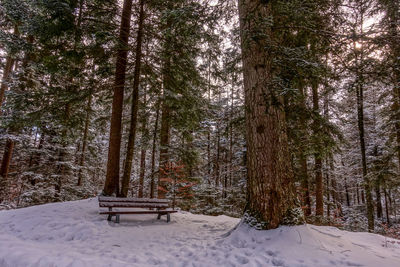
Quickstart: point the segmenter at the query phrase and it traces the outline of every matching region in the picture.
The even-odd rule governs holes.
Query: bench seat
[[[168,208],[170,204],[166,203],[143,203],[123,202],[99,202],[99,206],[101,207],[124,208]]]
[[[170,214],[178,211],[174,210],[168,210],[169,205],[169,201],[165,199],[134,198],[125,198],[111,197],[99,196],[98,199],[100,208],[108,208],[108,211],[100,211],[99,214],[104,214],[108,215],[107,220],[111,220],[114,215],[116,218],[116,223],[119,223],[121,214],[158,214],[157,219],[160,219],[162,215],[167,215],[167,222],[171,221],[170,220]],[[123,210],[125,211],[117,210],[111,210],[114,208],[149,208],[152,210]]]
[[[146,210],[137,210],[133,211],[102,211],[98,213],[101,214],[110,214],[114,215],[119,214],[161,214],[174,213],[178,211],[174,210],[162,210],[158,211]]]

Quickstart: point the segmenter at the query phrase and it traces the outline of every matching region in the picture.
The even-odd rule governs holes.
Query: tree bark
[[[389,210],[388,205],[388,201],[387,194],[386,185],[384,188],[385,207],[386,215],[387,222],[388,226],[390,223]]]
[[[364,186],[366,195],[366,201],[368,224],[368,230],[373,233],[374,227],[374,210],[373,206],[371,189],[370,180],[367,175],[366,149],[365,147],[364,126],[364,119],[363,96],[363,88],[362,81],[360,81],[357,87],[357,103],[358,123],[359,135],[360,145],[362,160],[362,174],[364,182]]]
[[[319,139],[320,130],[319,115],[319,104],[318,87],[318,83],[314,80],[312,83],[312,93],[313,105],[314,119],[313,126],[314,138],[316,141],[316,152],[314,153],[315,167],[314,169],[315,173],[315,178],[316,188],[315,192],[316,196],[316,216],[323,216],[323,185],[322,166],[322,162],[321,147]]]
[[[245,222],[260,229],[270,229],[275,228],[282,224],[296,223],[290,217],[295,213],[300,212],[297,223],[303,222],[301,211],[296,200],[293,179],[293,175],[288,146],[283,98],[277,91],[272,82],[274,75],[272,68],[273,55],[267,50],[268,42],[274,39],[272,28],[267,27],[262,31],[270,40],[261,39],[256,41],[248,34],[258,29],[257,20],[272,17],[272,2],[265,3],[257,0],[239,0],[239,11],[244,83],[246,119],[247,163],[247,198]]]
[[[140,74],[141,70],[142,50],[142,46],[144,19],[144,0],[140,0],[140,11],[139,15],[138,28],[136,48],[135,67],[134,72],[134,77],[132,97],[131,113],[131,117],[129,133],[127,150],[126,155],[123,175],[122,180],[121,196],[126,197],[128,193],[130,179],[131,175],[132,167],[132,162],[134,154],[134,148],[136,136],[137,121],[138,105],[139,96]]]
[[[381,200],[380,183],[380,178],[378,177],[375,183],[376,202],[376,213],[378,218],[382,218],[382,205]]]
[[[160,181],[160,169],[166,167],[170,160],[169,156],[170,130],[171,116],[170,98],[169,95],[173,90],[173,79],[171,71],[171,59],[173,52],[171,47],[173,42],[172,38],[171,25],[172,22],[168,20],[165,26],[166,33],[165,36],[164,50],[163,52],[164,56],[164,60],[162,68],[163,90],[163,97],[161,107],[161,117],[160,140],[159,171],[158,180],[158,198],[166,198],[166,186],[164,181]]]
[[[77,186],[81,186],[82,184],[83,177],[82,173],[82,169],[84,165],[86,152],[87,143],[90,120],[90,117],[92,101],[92,91],[89,95],[88,100],[86,111],[86,116],[85,120],[84,133],[82,143],[82,149],[79,162],[80,168],[78,174],[78,179]]]
[[[14,59],[11,55],[8,55],[6,58],[6,63],[3,71],[3,75],[0,88],[0,117],[2,114],[2,105],[4,101],[5,96],[5,92],[8,88],[8,84],[10,75],[11,75],[15,60]],[[19,30],[17,25],[15,25],[14,30],[14,35],[19,36]]]
[[[308,169],[307,156],[305,153],[306,147],[308,143],[307,136],[308,136],[307,129],[307,122],[306,118],[302,115],[300,122],[300,126],[304,139],[301,143],[301,147],[299,151],[300,175],[302,193],[302,197],[303,203],[302,203],[305,216],[311,216],[311,201],[309,185]],[[301,94],[301,104],[303,109],[305,110],[307,109],[306,102],[306,95],[303,82],[301,82],[299,86]]]
[[[3,71],[3,75],[1,84],[0,93],[0,117],[2,114],[2,105],[4,101],[5,93],[8,87],[9,77],[12,71],[13,63],[14,65],[14,60],[11,56],[7,56],[6,61],[5,67]]]
[[[394,122],[396,133],[397,149],[396,147],[399,164],[400,167],[400,64],[399,60],[400,56],[400,34],[398,28],[400,17],[399,5],[393,1],[387,1],[387,9],[386,11],[390,25],[389,26],[389,44],[392,62],[393,76],[392,75],[393,89],[393,110],[395,114],[394,118],[395,118]]]
[[[168,149],[170,137],[170,109],[168,101],[167,103],[165,92],[164,93],[164,99],[162,103],[161,114],[161,118],[160,141],[160,148],[159,165],[159,169],[163,168],[164,167],[168,164],[169,160],[169,154]],[[158,198],[164,198],[166,197],[165,186],[164,182],[160,181],[160,179],[158,181]],[[160,178],[160,174],[159,177]]]
[[[143,192],[145,175],[146,161],[146,156],[148,141],[147,119],[147,117],[145,113],[146,107],[146,90],[144,87],[143,105],[144,113],[142,117],[142,127],[141,148],[140,165],[139,184],[138,193],[138,197],[141,198],[143,197]]]
[[[0,176],[2,176],[4,180],[7,179],[7,178],[9,171],[13,151],[15,143],[11,138],[7,139],[1,165],[0,170]]]
[[[154,198],[155,176],[155,161],[156,147],[157,137],[158,127],[160,108],[160,103],[158,100],[156,110],[156,116],[154,126],[153,136],[152,145],[151,165],[151,170],[150,189],[150,198]]]
[[[132,0],[124,0],[119,37],[120,47],[117,52],[115,79],[113,89],[114,94],[113,97],[109,145],[106,179],[103,191],[104,195],[119,194],[119,181],[120,159],[122,118],[122,114],[124,94],[124,90],[128,50],[129,52],[128,41],[129,37],[132,8]]]

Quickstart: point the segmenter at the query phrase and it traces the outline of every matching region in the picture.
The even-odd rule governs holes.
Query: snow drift
[[[34,266],[38,267],[61,266],[190,266],[309,266],[317,267],[328,266],[347,266],[396,267],[400,266],[400,241],[369,233],[355,233],[338,230],[337,228],[308,225],[280,228],[267,231],[257,231],[239,223],[238,219],[225,216],[216,217],[192,214],[183,212],[172,215],[172,221],[168,224],[163,220],[156,220],[156,215],[121,215],[121,224],[106,221],[105,216],[98,215],[98,203],[96,199],[50,204],[0,212],[0,267]]]

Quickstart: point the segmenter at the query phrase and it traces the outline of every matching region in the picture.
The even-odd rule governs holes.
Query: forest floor
[[[98,215],[99,208],[97,198],[79,201],[56,203],[0,212],[0,267],[34,266],[38,267],[63,266],[183,266],[296,266],[300,267],[345,266],[400,267],[400,241],[374,234],[346,232],[333,227],[307,225],[291,227],[281,227],[275,230],[261,231],[251,229],[244,225],[238,225],[239,219],[223,216],[211,216],[199,215],[183,212],[172,214],[172,221],[166,224],[165,217],[158,221],[155,215],[121,215],[121,223],[108,222],[105,215]]]

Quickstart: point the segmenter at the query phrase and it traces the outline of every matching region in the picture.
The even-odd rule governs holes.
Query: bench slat
[[[145,210],[141,211],[102,211],[98,214],[109,214],[113,215],[120,214],[161,214],[174,213],[178,211],[174,210],[162,210],[160,211]]]
[[[166,203],[140,203],[120,202],[99,202],[99,206],[102,207],[111,207],[130,208],[167,208],[170,206]]]
[[[102,196],[98,196],[99,203],[100,202],[127,202],[146,203],[169,203],[169,200],[167,199],[147,198],[126,198],[112,197]]]

